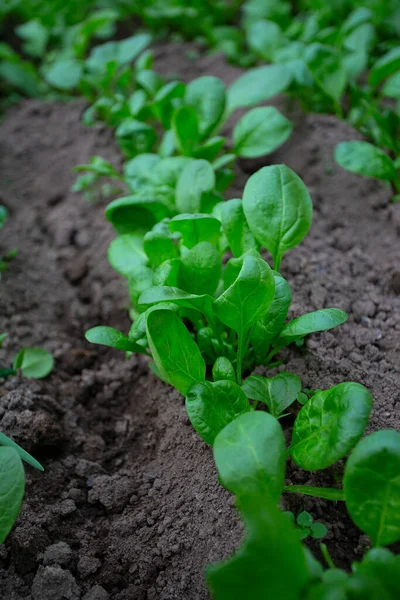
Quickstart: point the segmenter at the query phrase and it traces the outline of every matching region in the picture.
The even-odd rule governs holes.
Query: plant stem
[[[273,257],[273,269],[278,272],[280,267],[282,257],[279,255],[277,255]]]
[[[330,555],[327,547],[326,544],[322,543],[321,542],[320,547],[321,551],[324,558],[329,568],[334,569],[336,568],[336,566],[332,559]]]

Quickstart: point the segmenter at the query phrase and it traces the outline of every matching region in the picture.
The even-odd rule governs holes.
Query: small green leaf
[[[160,310],[149,312],[147,319],[147,336],[152,355],[157,368],[167,381],[186,396],[192,385],[205,380],[206,365],[194,340],[185,326],[176,314],[169,310]]]
[[[248,494],[271,498],[277,502],[283,490],[286,458],[285,441],[282,429],[278,421],[269,414],[259,411],[251,411],[236,418],[219,433],[214,442],[214,459],[224,486],[237,496]]]
[[[212,76],[202,76],[192,81],[187,85],[185,97],[185,102],[194,107],[198,117],[199,130],[202,138],[208,137],[220,122],[224,113],[226,100],[225,87],[222,81],[216,77]]]
[[[159,267],[164,261],[177,258],[177,249],[171,236],[161,231],[153,231],[155,230],[146,233],[143,239],[143,247],[152,267]]]
[[[25,486],[25,475],[23,466],[20,458],[16,450],[11,447],[0,447],[0,544],[4,542],[12,528],[19,513],[24,494]]]
[[[184,254],[181,259],[181,265],[178,277],[178,283],[179,287],[188,292],[196,295],[205,294],[213,294],[217,287],[222,273],[221,258],[219,253],[215,246],[207,242],[201,242],[195,246]]]
[[[213,299],[211,296],[204,294],[199,295],[191,294],[185,291],[175,287],[165,286],[155,286],[157,287],[152,287],[143,292],[139,299],[138,305],[145,309],[153,305],[164,302],[176,304],[178,306],[185,307],[191,309],[197,310],[206,315],[212,314],[212,305]]]
[[[260,107],[247,112],[236,124],[233,132],[234,150],[239,156],[249,158],[254,158],[271,153],[284,143],[290,136],[292,132],[292,123],[285,117],[274,107]]]
[[[297,398],[298,393],[301,391],[301,381],[299,377],[293,374],[285,372],[281,372],[276,377],[267,378],[257,375],[248,377],[243,384],[242,388],[248,398],[254,400],[266,403],[272,416],[278,418]]]
[[[173,128],[178,146],[181,152],[185,156],[191,156],[194,149],[198,146],[200,139],[199,127],[196,110],[191,106],[182,106],[175,111],[172,122]]]
[[[85,334],[85,338],[91,343],[108,346],[119,350],[126,351],[143,353],[144,351],[143,347],[139,346],[122,333],[112,327],[104,326],[98,326],[88,330]]]
[[[384,180],[393,180],[396,176],[396,169],[393,161],[384,151],[370,143],[361,141],[340,142],[335,148],[334,157],[337,163],[346,170],[368,177]]]
[[[311,529],[311,537],[315,539],[321,539],[323,538],[327,535],[328,531],[326,525],[320,522],[317,522],[312,524]]]
[[[341,56],[337,49],[330,46],[317,43],[313,43],[307,47],[305,58],[308,67],[313,77],[315,82],[327,96],[331,97],[334,101],[339,102],[343,95],[347,84],[347,75],[344,67],[342,63]]]
[[[214,189],[215,183],[215,174],[211,164],[204,160],[194,160],[185,166],[180,175],[177,183],[176,192],[176,206],[179,212],[184,213],[201,213],[201,200],[204,193],[210,192]]]
[[[364,432],[367,425],[372,406],[373,399],[369,391],[362,385],[352,382],[346,382],[337,385],[327,390],[316,393],[301,409],[294,424],[290,453],[294,462],[303,469],[312,471],[326,468],[342,458],[353,448]]]
[[[257,55],[262,57],[266,62],[273,62],[274,52],[282,45],[286,42],[278,23],[264,19],[260,19],[251,24],[247,29],[246,38],[249,46]]]
[[[329,488],[317,487],[304,485],[290,485],[284,487],[284,492],[297,493],[308,496],[336,501],[343,501],[345,500],[343,491],[339,489],[333,488]]]
[[[356,525],[371,537],[375,546],[388,545],[400,540],[400,433],[394,430],[383,430],[371,434],[359,442],[347,461],[344,478],[344,488],[347,508]]]
[[[254,106],[280,93],[289,87],[292,77],[290,70],[283,64],[258,67],[250,70],[235,80],[228,89],[227,104],[229,114],[240,107],[249,107]]]
[[[148,192],[141,194],[128,196],[114,200],[106,208],[105,213],[106,217],[120,234],[134,233],[140,231],[148,231],[157,223],[169,216],[169,209],[164,203],[154,198],[154,194]]]
[[[225,234],[234,257],[239,257],[249,250],[256,248],[257,244],[250,230],[244,215],[242,201],[239,199],[232,199],[223,203],[221,210],[221,218],[223,230]]]
[[[263,259],[245,254],[242,267],[237,278],[229,288],[214,301],[214,309],[215,313],[222,323],[233,329],[240,336],[244,336],[261,315],[267,311],[273,299],[275,288],[274,276],[268,264]]]
[[[383,87],[382,91],[382,95],[396,99],[400,99],[400,69],[399,71],[387,79]]]
[[[217,246],[219,241],[220,235],[221,224],[219,220],[212,216],[207,214],[182,214],[176,216],[169,221],[169,230],[174,233],[181,232],[183,244],[190,249],[202,242],[208,242]]]
[[[273,165],[261,169],[249,178],[244,188],[243,201],[244,212],[251,231],[256,239],[271,252],[274,260],[274,270],[279,270],[280,262],[285,252],[299,244],[307,233],[311,225],[312,213],[312,202],[307,189],[302,180],[290,169],[284,165]]]
[[[343,311],[336,308],[326,308],[302,315],[286,324],[281,331],[278,338],[274,342],[275,348],[282,348],[312,333],[329,330],[347,321],[348,315]]]
[[[311,514],[306,511],[302,511],[297,517],[297,522],[299,526],[304,527],[311,527],[313,523],[313,519],[311,515]]]
[[[371,86],[375,88],[386,78],[394,73],[399,70],[400,66],[400,47],[395,47],[390,50],[382,57],[376,61],[371,70],[368,77],[368,81]]]
[[[227,380],[213,382],[206,382],[206,381],[193,385],[189,390],[186,397],[186,407],[190,421],[198,433],[206,443],[213,445],[216,437],[225,427],[240,415],[250,410],[248,401],[241,389],[235,382]]]
[[[144,153],[151,153],[157,139],[156,131],[149,124],[130,118],[123,120],[118,126],[115,132],[116,139],[121,149],[129,159],[139,154]]]
[[[232,381],[236,383],[236,377],[234,369],[232,364],[230,360],[223,356],[219,356],[214,363],[212,371],[213,379],[215,381],[227,380]]]
[[[54,368],[54,359],[51,353],[41,348],[34,347],[30,348],[25,348],[20,351],[14,359],[13,365],[14,369],[21,369],[23,376],[38,379],[46,377]]]
[[[20,446],[3,433],[0,431],[0,445],[10,447],[17,451],[21,459],[35,468],[41,471],[45,471],[41,464]]]

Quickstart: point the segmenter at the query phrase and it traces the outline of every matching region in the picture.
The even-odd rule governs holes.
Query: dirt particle
[[[95,573],[101,566],[101,562],[98,558],[89,556],[84,556],[79,559],[77,568],[79,573],[81,577],[86,578],[90,575]]]
[[[82,600],[107,600],[109,599],[109,595],[107,591],[101,586],[99,585],[95,585],[83,598]]]
[[[72,558],[73,552],[69,545],[65,542],[60,542],[50,546],[45,550],[43,558],[43,563],[45,566],[54,565],[66,566]]]
[[[73,576],[70,571],[64,570],[58,566],[40,566],[32,584],[32,600],[80,600],[81,596],[80,590]]]

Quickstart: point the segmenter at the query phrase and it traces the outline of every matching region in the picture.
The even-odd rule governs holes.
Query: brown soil
[[[96,324],[107,324],[128,330],[126,289],[106,261],[106,250],[114,232],[103,216],[103,209],[68,191],[75,178],[70,169],[96,153],[118,164],[120,160],[109,131],[101,126],[89,130],[80,123],[83,103],[45,104],[29,101],[12,110],[0,127],[0,201],[10,209],[10,218],[1,233],[0,255],[7,248],[19,247],[19,253],[0,283],[0,331],[10,334],[0,353],[0,364],[7,366],[15,352],[23,345],[43,346],[55,353],[56,368],[49,378],[40,382],[16,377],[0,382],[0,427],[44,463],[44,475],[28,467],[26,499],[15,528],[0,552],[0,599],[5,600],[142,600],[202,600],[209,598],[202,580],[205,565],[230,554],[240,541],[242,529],[229,494],[218,483],[210,449],[197,437],[186,416],[182,396],[150,375],[145,362],[135,357],[127,362],[119,352],[92,346],[84,341],[84,330]],[[331,332],[312,336],[301,354],[293,349],[286,354],[285,368],[300,375],[305,386],[325,388],[345,380],[360,382],[369,388],[376,399],[370,428],[400,428],[400,205],[390,205],[390,191],[380,184],[345,172],[335,164],[331,154],[336,143],[356,136],[347,125],[328,115],[298,116],[295,135],[276,154],[260,161],[242,163],[232,196],[240,194],[248,174],[264,164],[285,162],[306,181],[314,201],[314,223],[306,241],[284,258],[282,272],[293,288],[293,315],[328,306],[340,307],[350,314],[348,323]],[[368,541],[350,521],[342,504],[286,495],[284,505],[294,511],[305,508],[330,528],[326,542],[338,565],[348,567],[352,559],[359,558]],[[240,72],[215,55],[190,62],[180,47],[168,46],[157,49],[157,66],[161,73],[176,73],[188,79],[209,72],[229,82]],[[288,482],[329,485],[335,479],[337,468],[315,475],[288,467]]]

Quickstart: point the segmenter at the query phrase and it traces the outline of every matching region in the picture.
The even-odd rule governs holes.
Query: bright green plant
[[[328,530],[324,524],[320,522],[315,522],[311,514],[303,510],[296,516],[290,511],[285,511],[284,513],[295,526],[299,534],[300,539],[305,539],[309,537],[316,539],[322,539],[327,534]]]
[[[291,300],[290,288],[282,276],[271,268],[259,253],[260,246],[270,250],[275,264],[279,266],[284,253],[301,242],[311,225],[311,200],[302,181],[287,166],[271,166],[262,169],[251,177],[245,187],[243,202],[233,200],[215,205],[212,214],[182,214],[156,224],[144,237],[142,231],[165,214],[166,205],[153,200],[133,207],[118,200],[107,208],[108,216],[123,234],[110,247],[109,256],[112,264],[128,278],[136,318],[128,336],[109,328],[95,328],[87,332],[87,340],[130,351],[152,354],[157,373],[185,395],[196,380],[205,390],[219,385],[205,381],[205,369],[219,363],[213,368],[217,379],[220,371],[235,372],[236,387],[242,383],[242,376],[259,364],[269,365],[272,359],[281,349],[315,331],[324,331],[344,322],[348,316],[340,309],[324,309],[301,316],[285,324]],[[205,178],[203,174],[197,202],[202,201]],[[225,262],[224,256],[230,247],[234,256]],[[188,198],[191,204],[195,188],[194,184]],[[191,322],[189,330],[182,320]],[[296,398],[302,387],[296,386]]]
[[[9,368],[0,368],[0,377],[4,378],[17,375],[19,369],[24,377],[39,379],[43,378],[50,374],[54,367],[54,359],[51,353],[42,348],[34,347],[28,347],[20,350],[14,358],[12,364]],[[7,335],[8,334],[0,334],[0,348]]]

